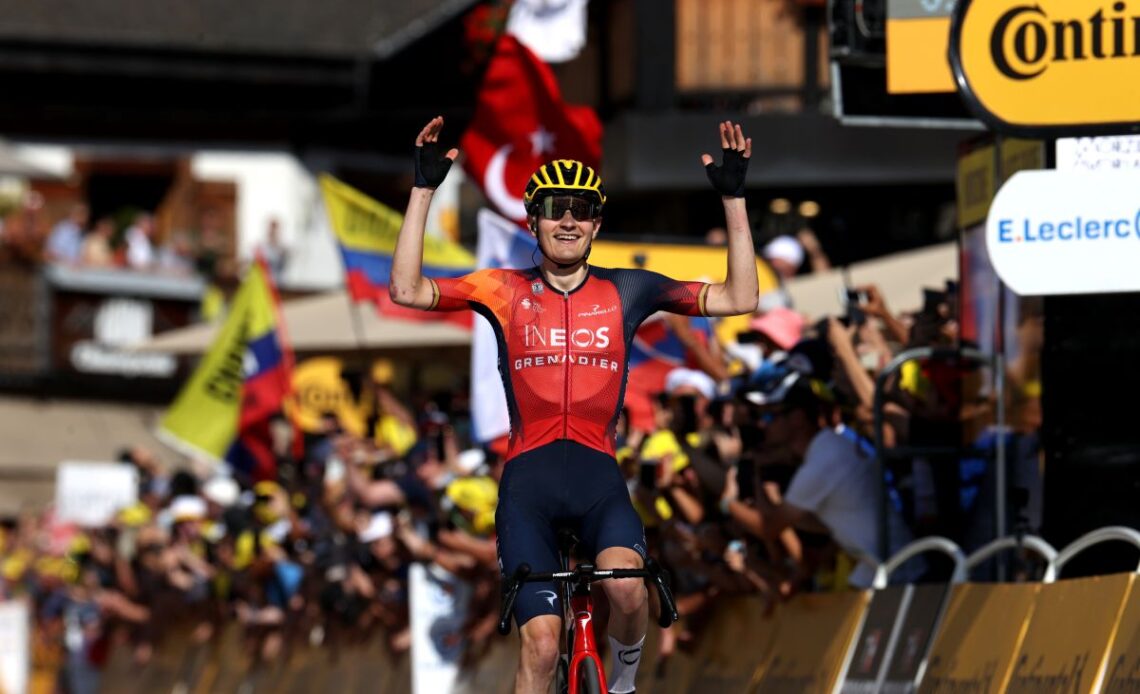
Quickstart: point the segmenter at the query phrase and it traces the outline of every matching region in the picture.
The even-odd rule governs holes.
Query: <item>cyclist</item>
[[[530,231],[536,237],[542,258],[536,267],[524,270],[482,269],[458,279],[429,278],[422,275],[423,235],[429,203],[459,152],[453,148],[444,153],[438,141],[444,120],[437,116],[424,127],[415,140],[415,182],[395,250],[389,288],[395,303],[427,310],[473,309],[489,321],[498,340],[499,360],[511,417],[507,465],[501,481],[496,521],[500,570],[510,576],[525,561],[536,572],[559,571],[556,525],[572,523],[600,569],[641,568],[645,557],[645,535],[614,457],[615,429],[625,384],[629,345],[640,322],[658,310],[688,315],[725,316],[752,312],[758,303],[758,279],[743,193],[751,143],[739,126],[727,121],[718,124],[724,161],[718,166],[708,153],[701,156],[711,183],[722,195],[729,235],[727,277],[724,283],[681,282],[646,270],[597,268],[587,264],[592,242],[598,233],[606,197],[599,174],[579,161],[557,160],[544,165],[530,178],[523,197]],[[514,615],[523,641],[515,692],[546,692],[558,662],[562,610],[554,584],[527,583],[519,593]],[[647,590],[638,578],[603,582],[611,607],[608,631],[615,662],[609,680],[611,693],[631,693],[647,627]]]

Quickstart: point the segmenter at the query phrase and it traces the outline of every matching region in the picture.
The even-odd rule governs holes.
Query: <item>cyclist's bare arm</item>
[[[431,281],[422,275],[423,241],[428,211],[434,191],[433,187],[413,187],[395,248],[389,286],[389,292],[393,301],[400,305],[422,309],[431,308],[435,298]],[[426,143],[437,143],[443,124],[442,117],[435,117],[421,130],[416,139],[416,146],[421,147]],[[458,150],[453,148],[444,155],[453,162],[458,155]]]
[[[725,212],[728,237],[728,257],[726,281],[710,286],[706,295],[705,310],[708,316],[725,316],[749,313],[756,309],[758,302],[758,282],[754,249],[747,214],[745,198],[736,196],[722,195]],[[752,144],[750,138],[745,138],[740,126],[725,122],[720,125],[720,136],[722,148],[742,153],[745,160],[751,157]],[[713,163],[712,155],[704,154],[701,162],[706,166]]]
[[[665,314],[665,320],[686,350],[691,353],[699,368],[715,380],[720,381],[727,379],[728,375],[727,369],[714,351],[716,347],[715,336],[711,336],[707,345],[698,339],[687,318],[677,314]]]

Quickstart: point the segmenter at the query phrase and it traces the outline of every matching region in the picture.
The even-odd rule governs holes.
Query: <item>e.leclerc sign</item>
[[[969,107],[995,130],[1034,136],[1087,134],[1128,131],[1140,123],[1140,0],[959,0],[952,15],[949,58],[957,85]]]
[[[1019,295],[1083,294],[1140,291],[1140,171],[1095,172],[1039,170],[1018,172],[1004,184],[994,199],[987,218],[986,245],[994,269],[1005,284]]]

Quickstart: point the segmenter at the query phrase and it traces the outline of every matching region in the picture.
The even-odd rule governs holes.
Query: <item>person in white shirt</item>
[[[124,238],[126,245],[126,257],[128,266],[133,269],[140,270],[148,270],[155,264],[156,256],[153,244],[154,228],[154,219],[149,213],[140,213],[124,234]]]
[[[739,486],[731,474],[722,499],[722,508],[755,535],[796,545],[795,537],[784,531],[791,528],[804,533],[828,536],[857,560],[862,554],[872,558],[878,555],[879,483],[874,453],[869,443],[838,422],[834,396],[825,382],[801,370],[788,368],[757,390],[745,394],[749,401],[762,407],[766,421],[763,453],[767,459],[798,463],[783,496],[766,484],[765,493],[759,493],[754,506],[735,499]],[[912,539],[898,509],[888,503],[888,525],[889,553],[893,554]],[[854,588],[870,587],[875,567],[861,560],[847,579]],[[803,559],[802,547],[792,546],[787,553],[794,559]],[[913,571],[906,571],[895,578],[911,577]]]

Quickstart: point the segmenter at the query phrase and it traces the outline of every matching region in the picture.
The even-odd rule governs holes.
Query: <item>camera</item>
[[[844,310],[844,323],[848,325],[862,325],[866,320],[866,315],[860,306],[866,304],[869,299],[867,291],[858,290],[848,287],[841,289],[839,297],[840,303]]]

